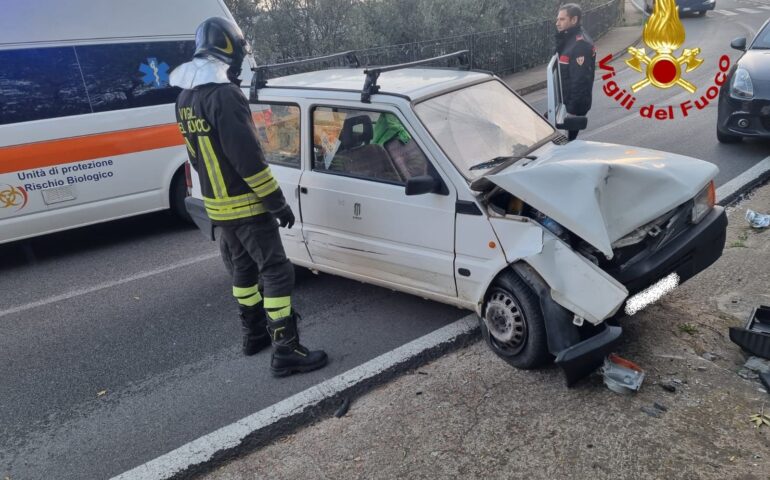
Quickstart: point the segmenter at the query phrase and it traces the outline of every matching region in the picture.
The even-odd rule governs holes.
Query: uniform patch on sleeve
[[[584,56],[580,56],[576,58],[576,61],[579,66],[581,66],[584,64],[585,58]]]

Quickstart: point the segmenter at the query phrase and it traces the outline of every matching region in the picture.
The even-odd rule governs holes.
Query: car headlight
[[[730,93],[733,98],[744,100],[753,98],[754,94],[753,89],[753,84],[749,72],[743,68],[738,68],[735,72],[731,84]]]
[[[713,179],[694,199],[694,204],[691,213],[691,222],[697,224],[712,210],[716,203],[716,194]]]

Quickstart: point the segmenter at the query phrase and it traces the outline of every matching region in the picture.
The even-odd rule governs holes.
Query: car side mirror
[[[747,41],[745,37],[741,37],[734,39],[731,43],[731,47],[734,49],[741,51],[745,51],[746,49],[746,43]]]
[[[562,130],[568,130],[570,131],[583,130],[587,128],[587,117],[583,116],[568,116],[564,118],[563,123],[557,123],[556,128]]]
[[[428,193],[438,193],[441,189],[441,181],[429,175],[422,175],[409,178],[406,184],[405,191],[407,196],[427,194]]]

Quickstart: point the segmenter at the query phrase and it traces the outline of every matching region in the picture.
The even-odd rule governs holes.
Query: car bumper
[[[681,234],[669,243],[665,247],[614,276],[619,281],[629,290],[630,295],[637,293],[654,284],[661,279],[672,273],[677,273],[682,283],[713,264],[722,254],[726,239],[727,216],[723,208],[717,206],[699,223]]]
[[[756,98],[752,100],[739,100],[727,95],[723,95],[720,99],[718,111],[718,127],[721,132],[725,134],[747,137],[770,138],[770,99],[766,99]],[[741,127],[737,124],[742,120],[746,120],[750,123],[745,127]]]
[[[187,197],[185,200],[185,207],[187,211],[196,225],[206,237],[211,240],[215,240],[214,227],[206,212],[204,204],[202,200],[192,197]]]

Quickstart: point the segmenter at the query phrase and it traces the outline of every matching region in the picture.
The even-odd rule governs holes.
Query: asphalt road
[[[294,303],[303,316],[302,335],[309,347],[325,346],[332,360],[328,368],[309,374],[275,381],[267,373],[268,351],[247,359],[241,355],[237,309],[229,295],[230,285],[214,244],[205,240],[197,230],[178,224],[164,212],[0,246],[0,479],[74,479],[109,478],[460,318],[467,312],[413,297],[335,277],[300,271]],[[716,106],[695,113],[685,122],[650,121],[631,115],[602,95],[597,81],[589,131],[581,133],[581,139],[631,144],[696,156],[720,165],[720,185],[770,155],[769,142],[747,141],[737,145],[719,145],[714,135]],[[755,31],[769,15],[740,12],[730,17],[710,12],[706,18],[686,18],[687,44],[703,48],[704,66],[686,77],[698,85],[708,85],[714,77],[718,57],[724,52],[737,59],[729,47],[730,39]],[[647,89],[637,95],[638,103],[675,104],[685,99],[681,92]],[[618,73],[618,82],[629,85],[642,77],[628,69]],[[720,9],[749,6],[749,2],[718,0]],[[526,97],[539,109],[545,110],[541,92]]]

